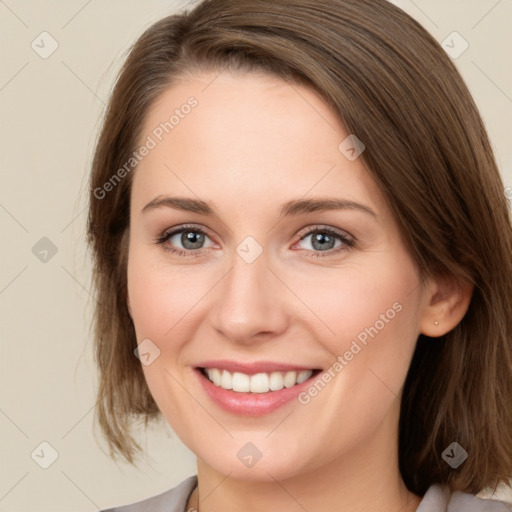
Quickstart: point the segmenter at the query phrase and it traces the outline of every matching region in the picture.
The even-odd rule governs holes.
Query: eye
[[[317,226],[313,229],[310,229],[301,237],[300,242],[304,241],[311,237],[309,244],[310,248],[306,248],[305,250],[317,252],[311,256],[318,257],[330,256],[349,249],[355,246],[355,240],[345,233],[328,227]],[[336,246],[336,242],[340,243]]]
[[[209,239],[208,235],[201,229],[195,226],[180,226],[180,227],[170,231],[165,232],[157,238],[155,242],[158,244],[165,245],[166,250],[168,250],[181,256],[197,256],[203,253],[199,250],[205,248],[204,244],[206,239]],[[177,244],[181,244],[182,247],[177,246]]]
[[[200,249],[204,249],[213,246],[213,244],[205,246],[205,241],[211,239],[204,230],[196,226],[191,225],[189,226],[180,226],[172,230],[162,233],[154,242],[165,246],[165,249],[180,256],[199,256],[204,252]],[[355,246],[355,239],[344,232],[328,227],[316,226],[312,229],[310,228],[305,234],[303,233],[298,243],[302,242],[311,237],[309,244],[310,248],[301,248],[311,253],[311,256],[318,257],[323,257],[332,255],[349,249]]]

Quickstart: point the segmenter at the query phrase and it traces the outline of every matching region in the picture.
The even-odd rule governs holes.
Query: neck
[[[266,512],[270,510],[279,510],[289,512],[329,512],[339,511],[362,512],[414,512],[421,501],[420,497],[408,491],[401,477],[398,466],[398,440],[386,445],[376,432],[374,438],[365,440],[358,448],[306,473],[302,473],[288,478],[273,478],[271,469],[267,472],[269,477],[266,481],[241,479],[223,475],[200,459],[197,460],[198,487],[187,508],[192,508],[200,512],[211,512],[221,510],[225,512]]]

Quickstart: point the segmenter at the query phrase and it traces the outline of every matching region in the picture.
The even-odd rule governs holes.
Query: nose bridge
[[[277,292],[276,287],[283,286],[266,266],[270,264],[268,256],[262,248],[258,249],[252,240],[247,240],[239,244],[231,260],[231,268],[223,280],[216,298],[216,313],[214,317],[215,327],[230,339],[240,342],[249,341],[257,334],[277,334],[285,328],[286,322],[286,314],[282,304],[284,294]]]

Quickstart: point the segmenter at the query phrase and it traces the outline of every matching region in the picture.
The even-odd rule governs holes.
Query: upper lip
[[[260,373],[283,372],[292,371],[315,370],[316,368],[309,366],[295,365],[295,364],[266,361],[252,362],[240,362],[225,360],[209,360],[197,364],[197,368],[215,368],[229,371],[231,373],[238,372],[250,375]]]

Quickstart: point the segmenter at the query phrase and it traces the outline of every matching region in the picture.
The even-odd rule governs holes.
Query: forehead
[[[216,195],[247,203],[252,199],[262,202],[262,194],[270,204],[275,197],[288,195],[294,198],[309,194],[340,193],[346,200],[372,196],[377,206],[379,192],[360,159],[349,160],[339,146],[349,135],[337,116],[313,90],[264,73],[217,73],[213,72],[184,77],[160,95],[147,114],[139,141],[141,145],[150,138],[155,145],[138,165],[133,186],[150,194],[165,193],[176,187],[190,195],[191,190],[197,195]]]

